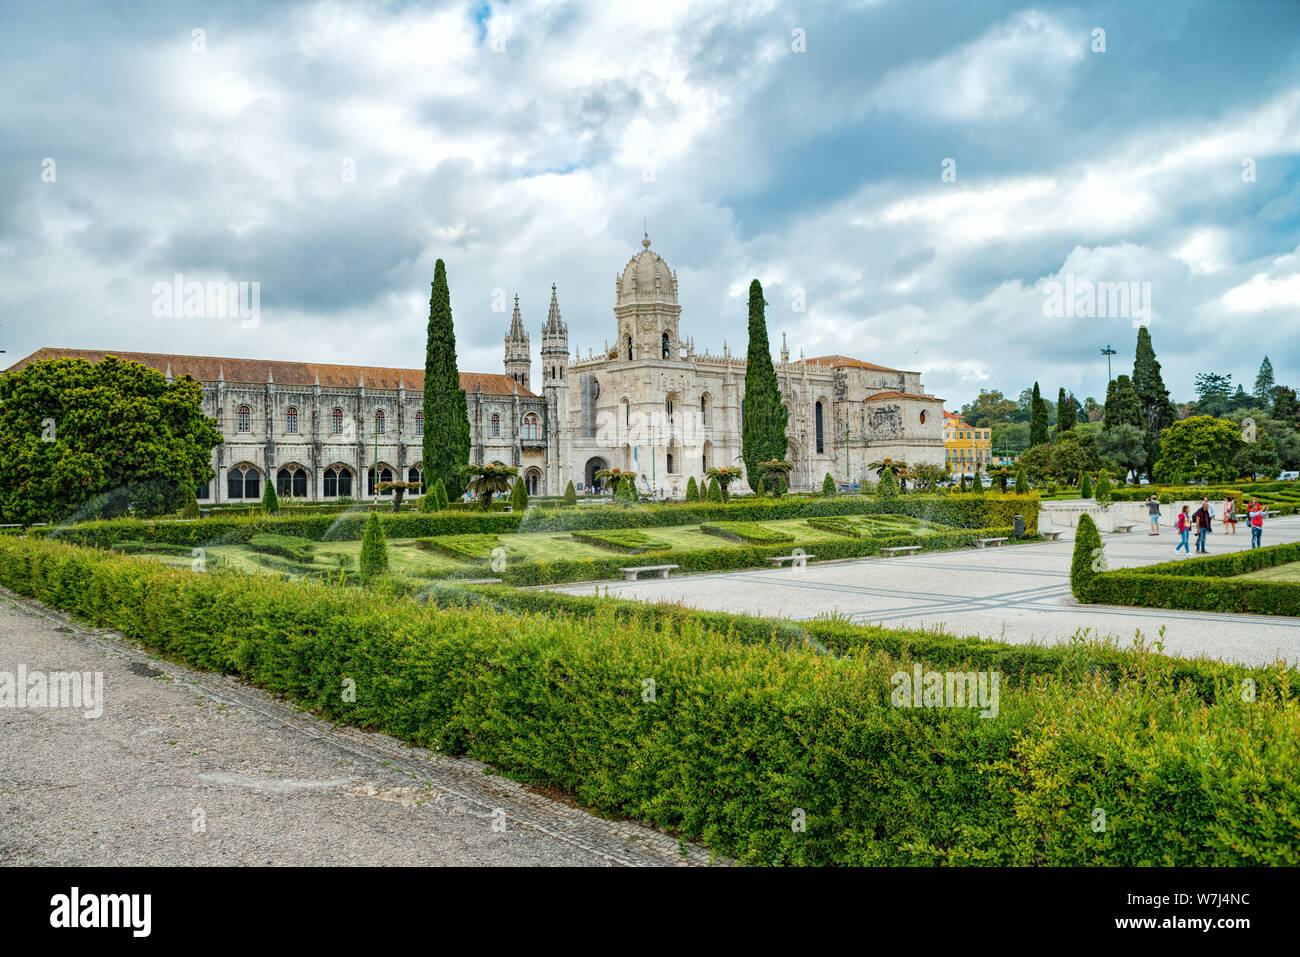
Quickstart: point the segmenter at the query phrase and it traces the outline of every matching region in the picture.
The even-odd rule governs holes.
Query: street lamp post
[[[1108,365],[1108,384],[1112,377],[1111,370],[1111,357],[1118,353],[1108,343],[1107,346],[1100,350],[1102,355],[1106,356]]]

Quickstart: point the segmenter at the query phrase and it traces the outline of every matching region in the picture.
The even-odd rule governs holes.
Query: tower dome
[[[677,304],[677,278],[663,258],[650,249],[651,242],[646,233],[642,241],[643,250],[630,259],[617,283],[617,304],[668,302],[672,304]]]

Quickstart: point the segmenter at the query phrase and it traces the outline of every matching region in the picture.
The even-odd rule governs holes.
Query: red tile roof
[[[169,367],[175,377],[187,374],[200,381],[215,381],[221,374],[227,382],[266,383],[269,377],[278,385],[311,387],[318,380],[323,387],[356,387],[363,376],[365,385],[370,388],[396,390],[400,384],[413,391],[423,391],[424,370],[219,357],[58,348],[43,348],[12,365],[9,370],[18,370],[35,361],[53,358],[81,358],[95,363],[110,355],[136,362],[165,373]],[[480,389],[486,394],[537,397],[505,374],[462,372],[460,376],[461,387],[471,393]]]
[[[880,399],[901,398],[935,402],[942,402],[943,400],[934,396],[914,394],[898,391],[886,391],[871,395],[866,399],[869,401]]]
[[[861,368],[876,371],[899,373],[903,371],[867,362],[843,355],[829,355],[809,358],[800,361],[822,365],[828,365],[834,367],[848,367]]]

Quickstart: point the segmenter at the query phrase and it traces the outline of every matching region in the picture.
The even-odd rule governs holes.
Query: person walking
[[[1175,548],[1176,553],[1181,550],[1190,555],[1189,540],[1191,525],[1190,506],[1184,504],[1177,517],[1176,526],[1179,537],[1179,541]]]
[[[1226,531],[1235,535],[1237,520],[1235,508],[1235,499],[1230,496],[1226,496],[1223,505],[1223,515],[1222,520]]]
[[[1193,515],[1193,523],[1196,529],[1196,553],[1207,554],[1206,539],[1211,529],[1212,513],[1208,498],[1203,500],[1200,507]]]
[[[1160,508],[1159,501],[1153,492],[1146,501],[1146,505],[1148,509],[1150,530],[1149,535],[1159,535]]]
[[[1262,527],[1266,511],[1257,499],[1252,498],[1248,508],[1248,522],[1251,534],[1251,548],[1261,547],[1262,541]]]

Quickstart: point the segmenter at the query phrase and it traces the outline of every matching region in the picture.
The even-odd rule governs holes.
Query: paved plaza
[[[804,569],[757,570],[561,587],[555,590],[578,594],[596,593],[654,602],[677,602],[697,608],[804,620],[834,612],[861,623],[938,630],[1017,643],[1061,643],[1083,629],[1130,644],[1138,631],[1155,640],[1162,625],[1165,653],[1186,656],[1201,655],[1254,664],[1269,663],[1279,658],[1300,664],[1300,620],[1283,617],[1076,604],[1070,592],[1068,579],[1074,542],[1063,537],[1061,541],[988,549],[967,549],[897,558],[876,558],[812,564]],[[1102,534],[1110,568],[1148,565],[1173,559],[1176,536],[1166,529],[1156,538],[1137,528],[1129,534]],[[1270,520],[1265,531],[1265,545],[1300,541],[1300,515]],[[1210,555],[1249,548],[1250,536],[1243,522],[1235,536],[1223,533],[1218,523],[1209,539]]]

